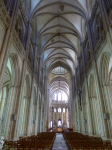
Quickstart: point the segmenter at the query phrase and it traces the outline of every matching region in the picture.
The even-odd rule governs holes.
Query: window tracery
[[[60,90],[56,91],[53,95],[53,96],[52,100],[55,101],[68,101],[68,99],[67,95],[64,91]]]

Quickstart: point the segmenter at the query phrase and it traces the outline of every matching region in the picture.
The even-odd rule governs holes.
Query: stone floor
[[[52,149],[53,150],[69,150],[65,140],[64,139],[62,133],[57,133],[56,136]]]

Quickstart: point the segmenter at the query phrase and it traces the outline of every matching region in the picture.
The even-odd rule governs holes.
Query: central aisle
[[[52,149],[53,150],[68,150],[68,147],[65,140],[64,139],[62,133],[57,133],[56,136]]]

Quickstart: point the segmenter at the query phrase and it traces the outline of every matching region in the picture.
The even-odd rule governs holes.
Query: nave
[[[86,143],[95,137],[99,137],[101,142],[105,146],[104,140],[112,140],[112,0],[32,0],[0,0],[0,141],[5,142],[8,144],[22,144],[20,139],[22,138],[22,142],[32,146],[32,140],[34,139],[38,140],[37,145],[39,148],[42,144],[45,148],[52,148],[52,145],[55,138],[55,134],[50,140],[50,143],[47,141],[50,133],[46,133],[49,131],[53,132],[64,131],[70,129],[76,133],[87,140]],[[76,143],[74,135],[68,144],[72,144],[73,150]],[[46,136],[46,140],[39,140],[40,134],[44,134],[45,131]]]
[[[35,136],[35,135],[24,137],[20,137],[18,141],[5,141],[4,146],[3,144],[3,149],[8,150],[14,150],[12,149],[19,150],[54,150],[112,150],[112,148],[111,141],[102,140],[100,137],[97,137],[85,135],[81,133],[75,132],[65,132],[62,134],[63,133],[49,132],[42,132]]]

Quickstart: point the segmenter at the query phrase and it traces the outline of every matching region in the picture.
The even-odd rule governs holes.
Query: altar
[[[58,132],[63,132],[62,128],[58,128],[57,131]]]

